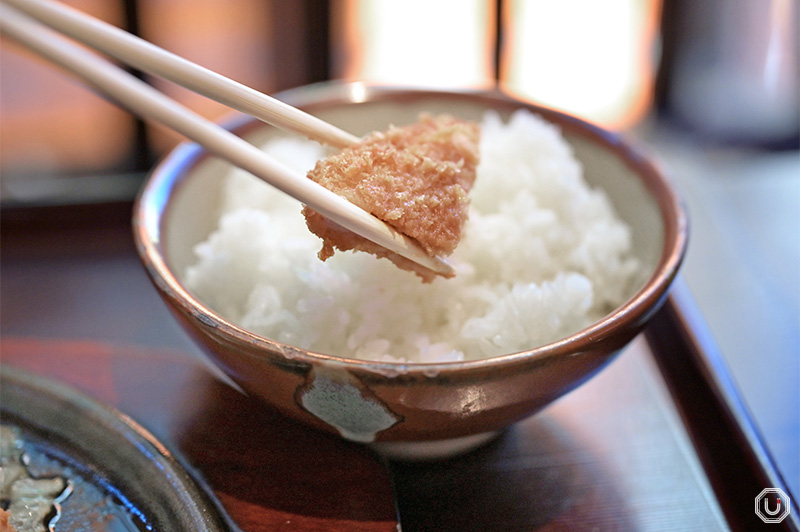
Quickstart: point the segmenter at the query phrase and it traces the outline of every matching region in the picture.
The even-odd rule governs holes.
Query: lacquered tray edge
[[[790,496],[790,514],[780,523],[770,523],[770,530],[799,531],[797,501],[781,474],[762,437],[740,393],[704,319],[685,282],[679,277],[664,305],[647,327],[645,334],[659,369],[666,383],[730,527],[734,530],[753,530],[753,525],[763,525],[754,513],[755,497],[765,488],[778,488]]]

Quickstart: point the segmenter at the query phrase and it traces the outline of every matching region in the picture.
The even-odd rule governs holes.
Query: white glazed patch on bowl
[[[310,383],[301,389],[299,397],[301,405],[310,413],[338,430],[341,436],[349,440],[364,443],[373,442],[378,433],[395,425],[400,419],[375,397],[370,397],[368,392],[362,390],[356,379],[345,370],[335,370],[330,368],[316,367],[310,372]]]

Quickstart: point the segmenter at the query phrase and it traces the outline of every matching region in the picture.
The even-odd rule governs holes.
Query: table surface
[[[420,530],[715,530],[744,529],[727,521],[654,360],[652,347],[642,335],[595,378],[538,414],[504,432],[497,440],[467,456],[436,463],[388,463],[362,447],[307,429],[283,418],[217,380],[194,345],[182,333],[152,289],[132,248],[126,209],[96,207],[86,215],[62,208],[26,220],[24,212],[5,227],[2,243],[2,323],[1,362],[58,379],[120,409],[147,428],[194,469],[200,482],[208,484],[232,519],[242,530],[395,530],[399,521],[406,532]]]
[[[60,380],[130,415],[191,465],[211,487],[234,522],[244,530],[396,530],[395,499],[404,530],[614,530],[728,530],[725,520],[652,360],[646,341],[641,336],[602,374],[540,414],[513,427],[488,446],[466,456],[438,463],[386,463],[367,449],[303,427],[281,417],[215,379],[194,356],[178,351],[150,349],[74,340],[4,339],[2,363]]]
[[[488,446],[466,456],[438,463],[386,463],[364,448],[300,426],[281,417],[216,380],[194,356],[178,351],[147,349],[83,341],[4,339],[2,346],[3,363],[67,383],[127,413],[200,472],[201,480],[211,487],[234,522],[244,530],[396,530],[396,505],[405,530],[628,530],[728,530],[725,519],[655,367],[647,343],[642,336],[598,377],[538,415],[518,424]]]
[[[737,147],[707,146],[681,131],[672,131],[662,126],[637,135],[657,158],[684,198],[690,215],[690,245],[681,271],[747,407],[751,411],[768,448],[779,464],[788,485],[796,494],[800,492],[800,329],[800,168],[800,152],[793,150],[775,152]]]

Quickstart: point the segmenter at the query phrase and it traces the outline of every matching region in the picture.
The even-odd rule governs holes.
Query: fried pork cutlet
[[[438,116],[422,115],[417,123],[370,134],[359,143],[317,163],[316,167],[308,173],[308,177],[386,222],[400,232],[416,240],[429,255],[443,257],[450,255],[456,248],[468,215],[468,193],[474,183],[479,156],[478,150],[480,130],[478,124],[445,115]],[[335,249],[365,251],[390,260],[399,267],[414,272],[428,283],[435,277],[435,273],[345,229],[305,206],[304,213],[309,229],[324,241],[319,256],[322,261],[333,255]]]

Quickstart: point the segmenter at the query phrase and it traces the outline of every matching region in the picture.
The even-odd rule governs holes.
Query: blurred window
[[[79,81],[4,37],[0,42],[0,192],[5,205],[79,200],[93,190],[113,188],[113,177],[119,183],[126,181],[128,191],[138,184],[122,178],[136,173],[135,180],[182,138],[157,126],[152,127],[86,89]],[[287,2],[282,0],[65,0],[64,3],[139,35],[171,51],[264,92],[273,92],[288,87],[279,80],[297,84],[308,83],[316,58],[304,47],[310,40],[309,16],[327,15],[326,2],[312,0]],[[221,105],[167,82],[145,78],[167,94],[205,117],[216,120],[230,110]]]
[[[624,129],[632,126],[644,118],[651,108],[659,56],[659,32],[661,0],[558,0],[505,0],[502,20],[505,31],[501,59],[501,80],[509,90],[543,104],[581,117],[612,129]]]
[[[486,86],[494,83],[496,0],[405,0],[401,2],[393,0],[332,0],[333,21],[332,60],[334,77],[389,84],[462,87]]]
[[[382,83],[434,85],[469,87],[499,84],[514,94],[615,129],[630,127],[643,118],[651,108],[659,56],[659,31],[661,0],[408,0],[401,2],[390,0],[334,0],[333,41],[332,45],[334,72],[339,77]]]
[[[4,39],[0,48],[0,157],[3,173],[50,172],[65,168],[95,171],[113,166],[126,157],[134,134],[134,120],[126,113],[92,94],[44,61]],[[70,4],[103,20],[119,26],[124,24],[124,10],[122,4],[100,0],[72,0]]]
[[[650,110],[658,56],[661,0],[413,0],[69,0],[65,3],[133,32],[173,52],[266,93],[323,79],[341,78],[391,84],[461,87],[490,87],[498,83],[512,93],[616,129],[633,126]],[[63,176],[142,173],[182,138],[172,132],[149,126],[86,90],[71,78],[4,39],[0,51],[0,167],[3,200],[28,197],[34,201],[38,194],[64,195],[77,181],[63,182]],[[217,120],[230,111],[226,107],[162,80],[145,78],[169,95],[207,118]]]

